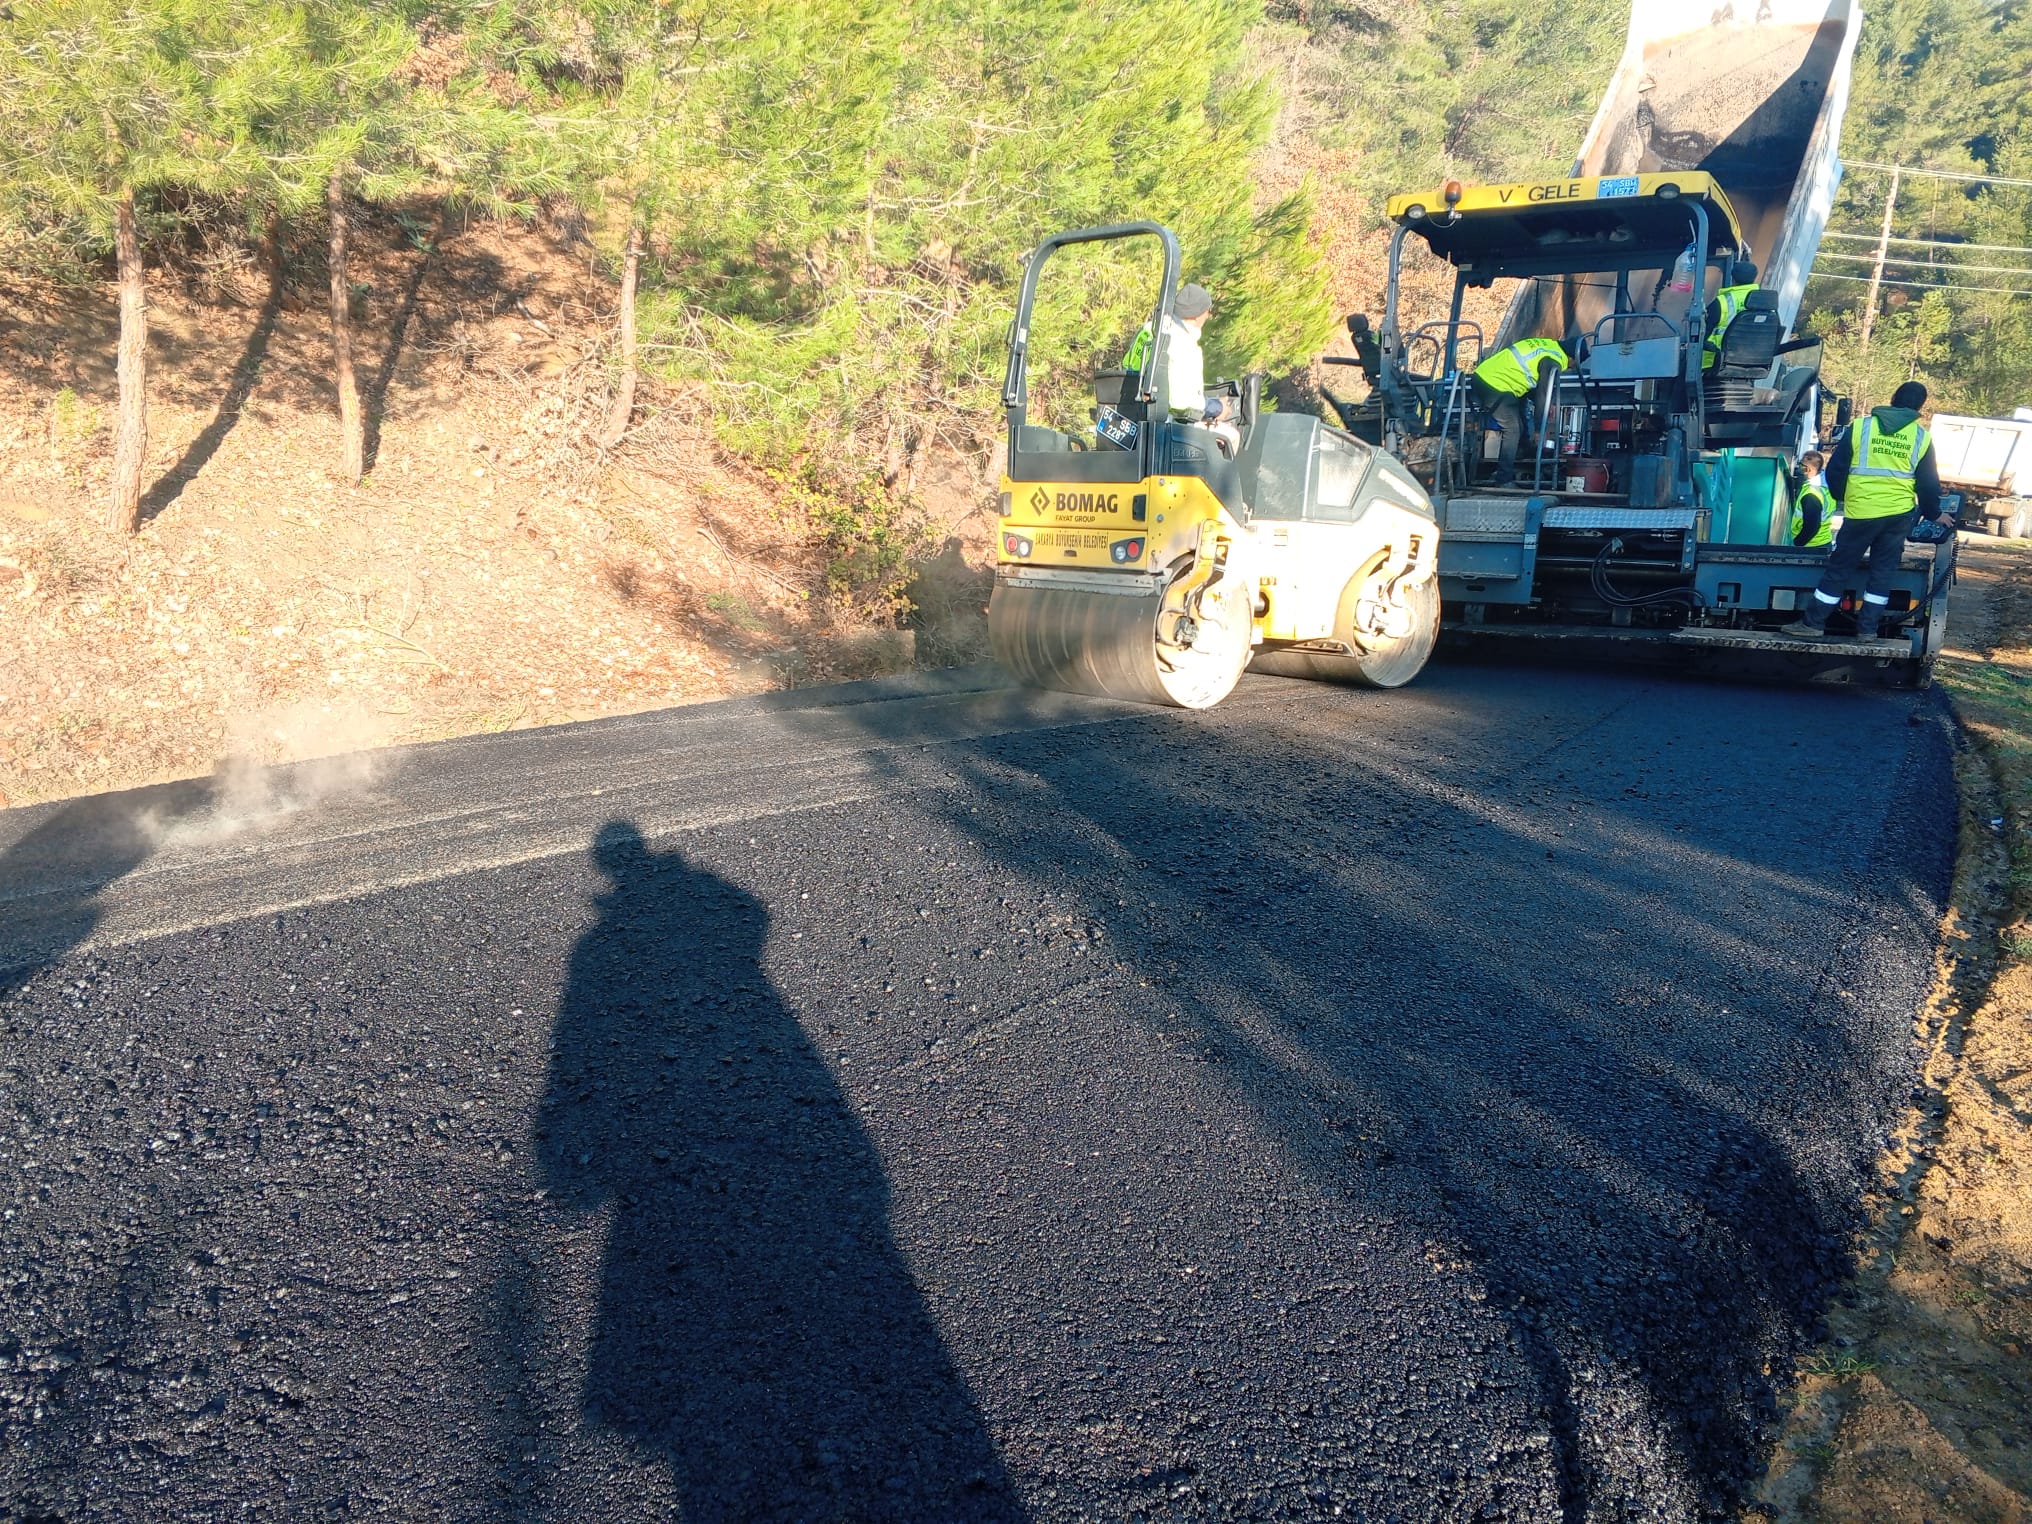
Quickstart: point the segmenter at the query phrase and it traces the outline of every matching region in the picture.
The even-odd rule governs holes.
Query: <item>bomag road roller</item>
[[[1181,263],[1178,240],[1160,224],[1141,222],[1069,231],[1045,240],[1028,259],[1012,328],[1003,400],[1007,416],[1007,472],[1000,486],[997,575],[988,615],[993,654],[1012,675],[1034,686],[1189,708],[1212,707],[1233,689],[1245,668],[1392,688],[1422,670],[1436,640],[1440,608],[1434,575],[1439,535],[1426,493],[1399,461],[1312,416],[1265,409],[1260,374],[1209,388],[1230,397],[1240,444],[1172,414],[1175,407],[1197,419],[1206,399],[1166,395],[1166,351]],[[1064,429],[1029,421],[1029,368],[1039,281],[1054,254],[1070,245],[1153,239],[1162,249],[1162,271],[1140,369],[1113,367],[1130,345],[1126,334],[1091,367],[1091,428]],[[1049,310],[1076,310],[1078,299]]]

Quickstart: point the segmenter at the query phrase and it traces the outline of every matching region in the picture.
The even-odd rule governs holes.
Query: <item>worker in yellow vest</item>
[[[1501,430],[1496,485],[1508,485],[1515,481],[1515,462],[1523,432],[1523,400],[1545,381],[1548,369],[1554,374],[1565,371],[1579,356],[1579,341],[1569,343],[1549,338],[1530,336],[1505,347],[1482,359],[1472,372],[1472,385],[1485,420],[1492,420]]]
[[[1706,334],[1702,357],[1702,371],[1710,370],[1719,360],[1729,325],[1741,311],[1748,296],[1758,290],[1756,264],[1740,258],[1733,263],[1730,274],[1731,283],[1721,288],[1706,307],[1703,320]]]
[[[1834,510],[1831,496],[1823,481],[1824,454],[1817,450],[1807,450],[1798,461],[1804,479],[1795,497],[1789,528],[1791,543],[1796,548],[1825,548],[1832,544]]]
[[[1875,409],[1852,427],[1828,464],[1827,482],[1843,513],[1843,524],[1833,543],[1822,577],[1800,619],[1783,627],[1783,634],[1808,639],[1825,639],[1827,622],[1856,573],[1868,562],[1865,585],[1857,616],[1857,638],[1875,639],[1888,612],[1889,597],[1907,535],[1922,516],[1952,525],[1952,517],[1941,512],[1941,493],[1931,436],[1919,417],[1929,395],[1923,384],[1910,380],[1895,391],[1890,405]]]

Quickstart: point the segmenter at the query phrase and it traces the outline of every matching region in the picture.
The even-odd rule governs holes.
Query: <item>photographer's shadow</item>
[[[1018,1519],[1022,1516],[984,1426],[889,1232],[889,1193],[879,1158],[826,1067],[761,970],[767,915],[755,898],[669,853],[652,853],[632,825],[615,821],[600,829],[593,855],[610,881],[597,923],[574,948],[535,1145],[545,1181],[559,1203],[612,1211],[583,1403],[585,1416],[669,1463],[685,1519]]]

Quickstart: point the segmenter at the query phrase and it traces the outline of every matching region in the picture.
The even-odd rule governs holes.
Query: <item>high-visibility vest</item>
[[[1204,388],[1204,358],[1198,337],[1176,318],[1170,320],[1165,352],[1168,408],[1175,417],[1198,418],[1206,402]],[[1152,330],[1147,322],[1138,332],[1122,363],[1123,370],[1140,372],[1152,345]]]
[[[1542,360],[1551,359],[1563,373],[1569,366],[1568,356],[1558,340],[1540,337],[1522,339],[1482,360],[1474,369],[1474,376],[1496,392],[1523,397],[1533,389]]]
[[[1852,441],[1852,462],[1844,489],[1843,512],[1848,519],[1888,518],[1911,510],[1917,505],[1916,469],[1930,447],[1930,432],[1916,420],[1897,433],[1885,434],[1877,429],[1875,417],[1865,417],[1856,426]]]
[[[1810,482],[1802,485],[1795,497],[1787,538],[1795,544],[1805,521],[1804,506],[1809,498],[1816,500],[1820,517],[1816,532],[1805,544],[1804,548],[1821,548],[1831,544],[1833,537],[1833,507],[1830,495],[1824,487]]]
[[[1717,321],[1705,338],[1702,362],[1703,369],[1710,369],[1718,362],[1729,325],[1742,309],[1748,295],[1761,288],[1753,284],[1721,288],[1715,299],[1719,308]]]

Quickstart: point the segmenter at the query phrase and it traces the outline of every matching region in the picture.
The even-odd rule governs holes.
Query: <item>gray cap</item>
[[[1181,287],[1174,301],[1174,315],[1183,320],[1193,319],[1209,314],[1212,304],[1211,294],[1201,285],[1189,283]]]

